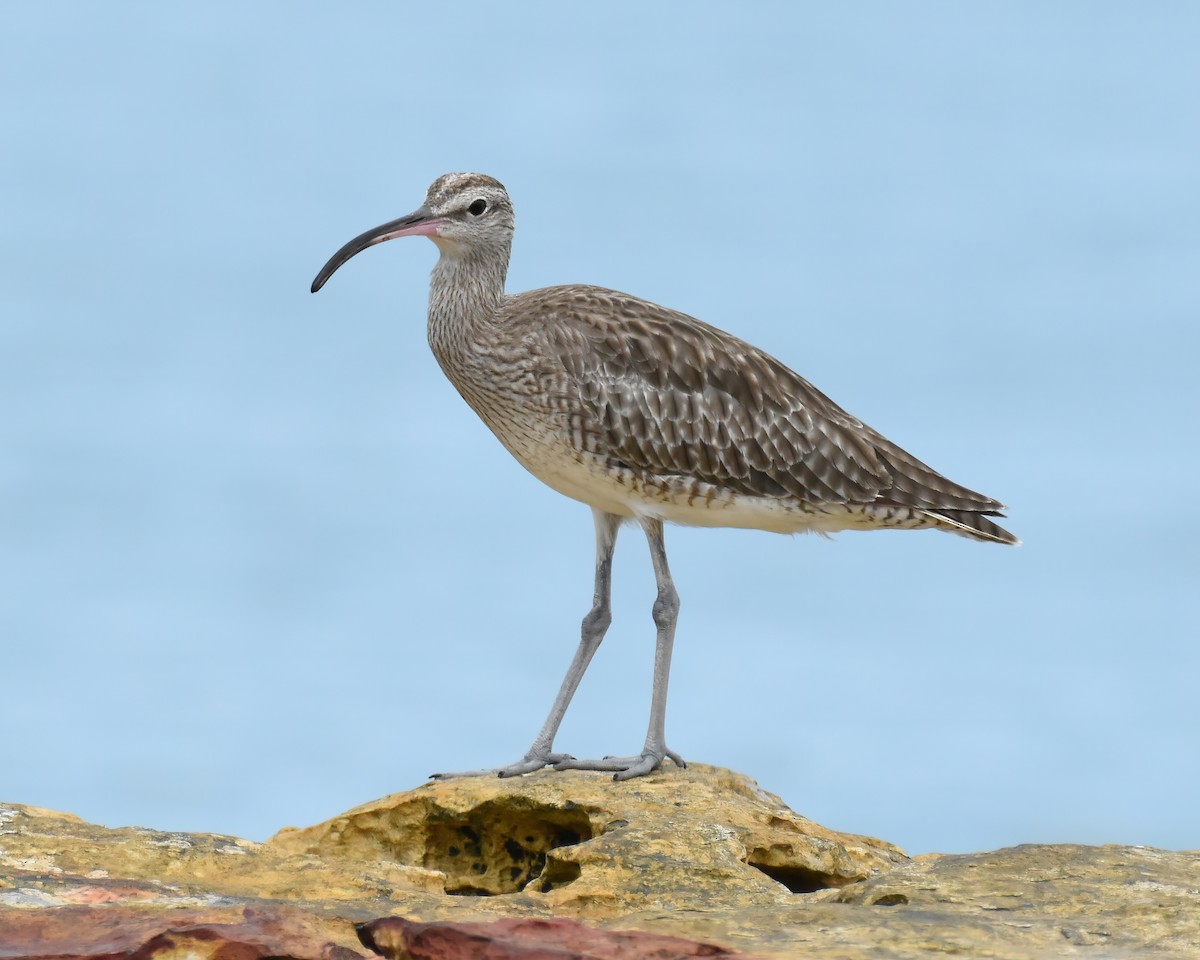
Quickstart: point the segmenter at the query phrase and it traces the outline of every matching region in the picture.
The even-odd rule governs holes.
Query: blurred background
[[[135,3],[14,5],[0,36],[0,799],[69,811],[96,822],[266,837],[286,824],[310,824],[444,770],[509,763],[528,749],[573,652],[592,589],[591,513],[543,487],[511,460],[443,378],[424,341],[427,281],[437,250],[422,239],[386,244],[354,259],[314,298],[309,281],[344,240],[418,206],[430,181],[447,170],[483,170],[506,183],[518,209],[511,290],[578,281],[615,287],[694,314],[768,349],[854,413],[947,475],[1010,503],[1016,551],[928,533],[841,534],[837,539],[671,528],[667,543],[682,602],[667,738],[687,759],[735,768],[829,827],[881,836],[913,852],[978,850],[1037,840],[1200,848],[1196,484],[1200,278],[1200,7],[1187,3],[768,4],[521,4]],[[653,649],[653,579],[642,535],[627,529],[616,553],[614,622],[556,744],[579,756],[639,750],[645,732]]]

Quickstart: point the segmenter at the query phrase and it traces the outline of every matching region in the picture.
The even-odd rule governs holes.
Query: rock
[[[118,960],[168,960],[258,960],[268,958],[295,958],[299,960],[378,960],[377,955],[357,941],[353,926],[342,919],[331,920],[311,911],[288,906],[264,904],[255,908],[228,905],[203,908],[172,906],[169,900],[150,904],[116,903],[102,906],[82,905],[0,910],[0,957],[45,960]]]
[[[734,953],[714,945],[654,934],[609,932],[588,927],[574,921],[558,919],[507,919],[483,923],[463,923],[447,922],[421,923],[393,917],[374,921],[359,928],[360,939],[375,952],[391,960],[460,960],[477,957],[492,960],[526,957],[542,960],[683,960],[705,957],[734,957]]]
[[[983,854],[924,856],[896,871],[840,891],[832,899],[839,903],[892,908],[901,915],[936,915],[950,929],[984,932],[997,941],[1039,941],[1060,946],[1103,946],[1108,955],[1138,948],[1159,949],[1164,956],[1200,956],[1200,852],[1174,853],[1144,847],[1063,845],[1024,845]]]
[[[573,771],[502,780],[482,777],[437,782],[364,805],[326,823],[301,830],[283,830],[268,842],[266,852],[277,859],[313,858],[320,863],[403,864],[430,871],[446,894],[479,898],[520,895],[517,900],[550,912],[602,919],[642,909],[692,909],[706,907],[716,895],[730,907],[789,902],[792,893],[835,888],[866,879],[908,860],[901,850],[882,841],[831,831],[799,816],[747,778],[724,770],[698,766],[614,785],[609,776]]]
[[[744,776],[696,765],[617,785],[601,773],[547,772],[509,780],[482,778],[437,782],[375,801],[314,827],[283,830],[265,844],[218,836],[102,827],[38,808],[0,805],[0,960],[59,957],[228,960],[286,957],[343,960],[370,957],[600,958],[717,956],[901,958],[951,952],[1001,958],[1090,954],[1200,957],[1200,855],[1124,847],[1026,846],[987,854],[909,857],[883,841],[830,831],[796,814]]]

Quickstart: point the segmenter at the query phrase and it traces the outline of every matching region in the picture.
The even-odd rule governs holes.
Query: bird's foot
[[[617,781],[627,780],[646,775],[660,768],[665,759],[669,759],[680,769],[686,768],[686,763],[681,756],[666,747],[656,748],[647,746],[640,755],[625,757],[608,756],[600,759],[588,760],[567,759],[554,764],[554,770],[581,770],[614,771],[613,779]]]
[[[504,778],[513,777],[536,771],[550,765],[557,769],[559,764],[574,760],[569,754],[532,751],[522,759],[504,767],[432,774],[429,779],[438,781],[468,777],[497,777]]]

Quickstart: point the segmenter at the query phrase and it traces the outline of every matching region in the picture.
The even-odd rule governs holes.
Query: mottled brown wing
[[[992,512],[1002,505],[949,481],[869,428],[777,360],[741,340],[686,315],[603,288],[573,286],[545,289],[521,295],[523,313],[544,318],[543,332],[549,334],[575,397],[574,429],[584,447],[655,476],[690,476],[742,494],[794,498],[813,503],[894,503],[929,508]]]

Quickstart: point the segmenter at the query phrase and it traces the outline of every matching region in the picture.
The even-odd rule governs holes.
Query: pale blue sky
[[[767,348],[856,414],[953,478],[1008,502],[1017,551],[926,533],[844,534],[831,542],[750,532],[670,529],[667,542],[682,602],[667,738],[687,758],[734,767],[829,827],[884,836],[914,852],[974,850],[1027,841],[1121,842],[1196,848],[1200,772],[1196,606],[1197,353],[1200,346],[1200,7],[1183,3],[522,5],[361,3],[162,4],[14,4],[0,36],[0,725],[0,799],[64,809],[98,822],[264,836],[421,783],[428,772],[510,762],[529,747],[574,648],[591,593],[591,515],[524,474],[442,379],[423,334],[431,243],[396,241],[356,258],[315,298],[307,287],[323,261],[351,235],[415,208],[430,180],[448,170],[483,170],[507,184],[519,216],[510,288],[579,281],[610,285],[687,311]],[[644,735],[653,645],[653,580],[641,535],[626,530],[616,554],[615,622],[565,722],[558,746],[580,755],[636,751]]]

